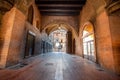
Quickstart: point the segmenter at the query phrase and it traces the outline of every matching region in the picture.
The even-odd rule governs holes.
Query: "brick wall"
[[[34,55],[40,54],[40,40],[41,42],[40,34],[39,27],[36,27],[36,21],[39,21],[39,25],[40,27],[40,19],[37,19],[41,16],[39,14],[38,16],[38,11],[36,11],[37,9],[36,7],[35,10],[33,22],[35,23],[31,24],[30,23],[26,21],[27,17],[27,16],[20,11],[20,10],[15,7],[13,7],[10,11],[6,12],[4,16],[3,14],[2,24],[2,28],[1,31],[2,31],[0,36],[4,36],[2,38],[3,42],[1,41],[3,45],[4,46],[0,47],[1,54],[0,67],[2,68],[14,65],[18,63],[22,60],[24,59],[25,51],[26,43],[27,33],[30,31],[35,34],[35,38]],[[36,17],[37,16],[39,17]]]
[[[14,17],[12,29],[11,34],[10,42],[8,54],[7,61],[7,66],[8,66],[18,63],[20,56],[20,51],[21,45],[22,37],[24,34],[23,35],[25,21],[25,17],[19,10],[15,9],[15,17]]]
[[[82,38],[82,33],[84,28],[84,24],[86,24],[88,22],[92,23],[94,28],[95,39],[95,43],[98,63],[103,67],[108,70],[119,74],[120,72],[119,60],[120,62],[119,55],[120,57],[119,53],[120,51],[119,47],[120,41],[119,37],[120,33],[119,31],[120,19],[118,16],[112,16],[108,15],[106,10],[103,7],[105,6],[102,6],[102,9],[101,7],[95,8],[95,4],[93,5],[89,3],[91,2],[87,1],[86,5],[84,6],[82,12],[81,10],[80,19],[80,26],[79,30],[80,30],[79,34],[79,38],[76,40],[78,44],[77,43],[76,50],[77,55],[81,55],[82,57],[83,53]],[[98,13],[98,10],[96,9],[101,9]]]
[[[16,9],[15,17],[13,26],[12,31],[10,43],[9,50],[7,58],[7,65],[5,66],[11,66],[16,64],[22,60],[24,59],[25,51],[26,43],[27,35],[29,31],[35,34],[35,42],[34,51],[34,55],[39,54],[40,54],[40,39],[41,41],[40,36],[40,31],[34,26],[25,20],[25,16],[18,10]]]
[[[62,23],[63,23],[67,25],[68,24],[74,28],[76,32],[77,31],[78,33],[79,21],[79,17],[77,16],[41,16],[41,22],[42,20],[41,25],[43,30],[47,25],[48,25],[52,23],[59,23],[57,24]]]
[[[14,21],[15,13],[15,8],[12,9],[3,16],[2,23],[2,24],[1,28],[2,26],[1,31],[1,35],[0,35],[2,40],[1,43],[2,41],[2,46],[0,47],[1,51],[1,58],[0,63],[0,67],[2,67],[2,68],[6,66],[6,64],[8,53],[9,48],[10,44],[11,34]]]
[[[112,41],[113,55],[115,67],[115,71],[119,74],[120,74],[120,16],[114,16],[116,15],[112,16],[109,16],[110,26],[111,35]]]
[[[96,47],[98,59],[100,65],[105,68],[111,71],[114,71],[114,64],[113,53],[112,44],[111,35],[109,22],[109,18],[105,10],[104,12],[102,12],[98,17],[97,15],[96,22],[95,30],[95,34],[96,40],[95,38],[96,42]]]

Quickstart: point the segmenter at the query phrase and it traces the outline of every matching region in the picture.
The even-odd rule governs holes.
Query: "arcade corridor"
[[[65,53],[58,52],[54,53],[47,53],[43,55],[40,55],[31,60],[32,59],[28,59],[33,63],[30,63],[27,65],[18,69],[14,69],[16,68],[9,70],[11,69],[1,70],[0,73],[0,79],[3,80],[120,80],[120,77],[117,76],[113,74],[106,71],[98,66],[94,63],[80,57],[72,55],[67,54]]]
[[[0,80],[120,80],[120,0],[0,0]]]

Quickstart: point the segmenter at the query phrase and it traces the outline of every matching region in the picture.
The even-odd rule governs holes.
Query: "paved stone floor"
[[[25,66],[21,68],[15,69],[8,69],[0,70],[0,80],[120,80],[120,77],[114,74],[110,73],[107,72],[99,67],[94,63],[85,59],[81,58],[82,57],[67,54],[63,53],[59,53],[55,52],[57,53],[49,53],[35,57],[35,59],[31,60],[28,65]]]

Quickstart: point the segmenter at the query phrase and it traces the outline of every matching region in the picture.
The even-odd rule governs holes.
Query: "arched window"
[[[95,43],[94,38],[94,30],[92,24],[89,24],[85,25],[83,32],[83,48],[84,58],[86,58],[95,62],[96,62],[96,56],[95,49],[95,45],[94,41]]]
[[[28,10],[28,16],[27,21],[31,23],[32,25],[33,23],[33,6],[30,6]]]

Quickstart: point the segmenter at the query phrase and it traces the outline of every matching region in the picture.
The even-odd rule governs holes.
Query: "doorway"
[[[83,54],[84,58],[86,58],[94,62],[96,62],[96,58],[95,45],[94,31],[92,24],[88,24],[86,25],[85,26],[83,32],[83,38],[82,36],[83,40]]]
[[[27,34],[26,45],[24,58],[30,57],[30,56],[34,55],[34,48],[35,42],[34,44],[35,40],[35,36],[29,33]]]

